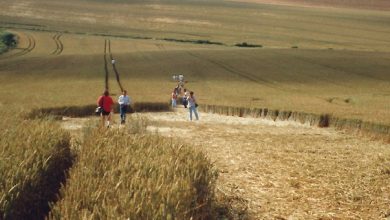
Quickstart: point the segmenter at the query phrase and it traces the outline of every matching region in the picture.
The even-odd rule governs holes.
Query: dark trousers
[[[120,113],[121,121],[124,122],[126,118],[126,114],[128,106],[129,105],[120,105]]]

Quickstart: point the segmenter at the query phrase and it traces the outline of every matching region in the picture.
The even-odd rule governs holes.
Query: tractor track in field
[[[222,63],[212,59],[203,57],[188,51],[187,52],[189,55],[198,59],[206,61],[230,73],[230,74],[237,75],[252,82],[266,86],[273,88],[276,86],[273,86],[274,83],[270,81],[254,76],[251,74],[242,72],[242,71],[235,69],[237,68],[232,67],[227,64]]]
[[[62,35],[63,34],[58,33],[56,34],[51,38],[54,40],[56,44],[56,49],[50,54],[55,55],[60,55],[63,51],[64,47],[62,41],[60,39]]]
[[[8,55],[8,56],[6,55],[0,58],[1,59],[5,59],[18,57],[23,56],[29,53],[33,50],[35,49],[36,45],[36,41],[32,35],[25,33],[23,33],[26,37],[28,40],[28,44],[26,48],[18,48],[22,50],[21,51]]]
[[[109,74],[108,65],[109,61],[112,65],[113,70],[115,74],[117,83],[121,90],[122,91],[124,90],[120,80],[120,75],[116,67],[116,65],[114,57],[111,50],[111,43],[110,39],[105,39],[104,46],[104,60],[105,78],[105,89],[109,90]],[[108,60],[109,59],[111,60]]]
[[[120,81],[120,75],[116,67],[116,63],[111,50],[111,42],[112,41],[108,40],[108,49],[112,65],[112,67],[114,71],[116,78],[117,83],[121,90],[122,91],[124,90],[122,85]]]
[[[109,74],[107,60],[107,47],[108,41],[109,40],[105,39],[104,46],[104,61],[105,77],[105,89],[108,90],[109,88]]]

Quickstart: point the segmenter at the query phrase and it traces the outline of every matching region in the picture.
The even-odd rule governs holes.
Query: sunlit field
[[[226,104],[234,106],[252,106],[320,113],[334,114],[344,117],[389,124],[389,61],[390,15],[385,11],[291,7],[259,4],[225,3],[218,1],[197,2],[187,1],[177,4],[173,1],[165,2],[115,1],[110,3],[99,1],[73,1],[65,3],[57,1],[27,1],[21,2],[1,1],[6,8],[0,12],[1,26],[12,31],[20,37],[19,48],[28,48],[24,53],[16,50],[9,53],[20,53],[9,58],[4,54],[0,59],[1,82],[7,82],[1,89],[3,94],[7,94],[2,100],[6,105],[14,99],[13,95],[26,99],[25,104],[39,106],[46,105],[53,106],[60,105],[94,103],[97,94],[101,93],[104,76],[104,40],[110,38],[114,57],[124,85],[130,90],[135,100],[167,100],[175,83],[171,81],[172,74],[184,74],[190,88],[196,91],[200,100],[205,103]],[[263,46],[260,48],[240,48],[233,45],[244,42]],[[110,86],[113,93],[119,93],[114,80]],[[198,44],[199,40],[221,44]],[[110,76],[114,78],[112,70]]]
[[[173,74],[183,73],[188,82],[187,87],[195,91],[201,103],[249,107],[265,107],[273,109],[335,114],[340,117],[357,119],[386,124],[390,122],[389,100],[390,94],[389,76],[388,71],[390,67],[389,54],[385,52],[369,52],[326,50],[290,49],[272,49],[262,48],[256,49],[236,48],[213,45],[203,45],[146,40],[133,40],[110,37],[112,53],[117,62],[116,66],[120,74],[123,86],[127,88],[135,101],[167,101],[175,83],[171,78]],[[94,104],[96,97],[103,91],[105,74],[104,65],[104,38],[63,34],[60,38],[64,48],[60,55],[50,54],[57,49],[51,37],[56,33],[26,32],[35,39],[35,48],[26,55],[0,59],[1,81],[4,85],[0,89],[3,95],[1,102],[5,105],[14,104],[16,98],[21,101],[18,105],[33,107],[77,105]],[[120,89],[115,80],[115,76],[111,67],[109,75],[109,86],[113,94],[120,94]]]
[[[59,108],[87,110],[96,103],[98,97],[107,86],[115,100],[121,92],[119,82],[129,93],[134,103],[163,103],[164,108],[169,105],[170,95],[177,82],[172,79],[173,74],[184,74],[187,89],[194,91],[203,112],[206,106],[225,106],[249,109],[266,109],[272,112],[298,112],[303,114],[324,115],[342,120],[357,121],[385,127],[390,125],[390,14],[385,3],[360,4],[356,2],[328,7],[331,1],[323,1],[318,4],[308,4],[304,1],[225,1],[219,0],[203,1],[187,0],[157,1],[117,0],[113,1],[91,0],[26,0],[22,1],[0,0],[0,38],[6,33],[13,33],[18,44],[8,48],[4,42],[0,42],[0,118],[1,124],[0,169],[0,219],[27,216],[73,219],[85,216],[100,218],[189,218],[200,219],[213,218],[220,214],[228,218],[238,218],[217,190],[233,180],[238,176],[216,178],[214,167],[220,171],[225,154],[243,149],[243,159],[261,158],[275,169],[283,164],[259,152],[275,148],[274,154],[293,160],[295,153],[290,146],[312,152],[314,146],[336,156],[326,161],[333,167],[321,171],[324,179],[330,178],[332,190],[351,189],[351,193],[343,214],[329,214],[336,203],[328,196],[321,204],[331,204],[327,215],[296,215],[310,217],[360,218],[345,213],[352,213],[359,201],[364,204],[377,193],[377,188],[352,190],[357,184],[342,169],[336,173],[344,181],[341,186],[331,175],[335,160],[345,165],[369,158],[379,158],[379,163],[370,163],[369,169],[353,170],[362,175],[373,170],[379,170],[374,178],[379,188],[389,176],[387,144],[366,139],[359,144],[360,136],[345,136],[332,130],[332,135],[318,131],[323,138],[309,148],[310,141],[317,141],[315,135],[306,138],[302,132],[291,138],[291,143],[276,141],[284,135],[282,127],[267,143],[264,138],[269,133],[260,133],[252,140],[248,129],[248,135],[231,132],[227,137],[221,129],[218,137],[209,136],[210,143],[201,138],[194,149],[189,140],[183,147],[179,144],[186,134],[174,136],[170,139],[148,134],[142,120],[134,120],[132,124],[140,127],[106,132],[97,128],[98,118],[88,118],[82,129],[70,132],[61,128],[62,115],[50,115],[34,114],[41,109]],[[283,208],[273,210],[263,204],[258,204],[264,209],[248,210],[242,218],[287,216],[293,205],[279,201],[271,203]],[[272,176],[272,170],[266,169],[276,182],[296,171],[301,181],[288,179],[291,187],[302,189],[297,199],[303,199],[312,188],[300,185],[312,174],[298,172],[299,166],[290,166],[295,168]],[[46,201],[36,213],[16,212],[34,199]],[[365,216],[388,217],[390,210],[379,210],[382,214],[372,214],[385,200],[379,206],[371,205]],[[276,186],[272,194],[265,194],[259,201],[264,204],[283,192]],[[194,132],[203,136],[202,130],[218,129],[207,123],[195,125]],[[61,167],[54,184],[45,182],[55,167]],[[233,194],[244,200],[258,196],[255,191],[248,190],[252,193]],[[348,143],[363,154],[348,158]],[[43,190],[48,183],[51,192],[41,197],[33,193],[37,189]],[[298,163],[307,164],[312,160],[305,154]],[[230,138],[235,143],[230,146],[218,140]],[[150,122],[154,126],[167,125],[165,120]],[[128,197],[126,188],[131,188],[138,197]],[[218,127],[227,131],[236,129],[229,124]],[[263,163],[255,163],[251,169],[262,170]],[[183,159],[173,163],[177,150]],[[130,154],[143,159],[145,166],[136,161]],[[78,190],[89,185],[93,186],[89,192]],[[243,188],[248,189],[253,186],[243,180]],[[87,170],[102,170],[103,163],[107,174]],[[116,177],[102,181],[102,177],[112,174]],[[179,166],[183,175],[174,176]],[[304,212],[309,212],[314,206],[305,206]],[[136,191],[145,185],[151,187],[143,191]],[[118,164],[111,163],[119,154]],[[103,151],[93,151],[97,144]],[[266,173],[256,173],[261,180]],[[101,198],[107,198],[111,205],[106,204]],[[59,191],[60,184],[69,184]],[[115,66],[111,65],[111,58],[115,59]],[[121,135],[126,139],[117,142]],[[329,136],[333,141],[326,145]],[[125,181],[135,178],[141,181]],[[184,193],[177,188],[186,188]],[[125,211],[124,206],[132,207]]]

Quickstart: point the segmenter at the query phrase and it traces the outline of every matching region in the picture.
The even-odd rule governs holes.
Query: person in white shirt
[[[189,96],[187,98],[188,105],[189,111],[189,118],[192,122],[192,112],[194,112],[196,119],[197,120],[199,120],[197,109],[197,107],[198,105],[193,91],[191,91]]]
[[[186,89],[184,89],[184,96],[182,98],[182,103],[185,108],[187,108],[187,99],[189,94],[188,93]]]
[[[129,96],[127,95],[127,91],[125,90],[123,90],[122,95],[118,97],[118,102],[120,106],[120,112],[121,124],[124,124],[126,119],[126,113],[130,104],[131,104],[131,100]]]
[[[178,96],[177,92],[177,88],[175,88],[172,93],[171,96],[171,100],[172,108],[175,108],[177,104],[177,94]]]

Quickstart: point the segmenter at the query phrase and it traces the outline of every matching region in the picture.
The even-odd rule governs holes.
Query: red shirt
[[[112,108],[113,103],[114,105],[113,99],[109,96],[101,96],[99,97],[97,102],[98,106],[103,106],[103,110],[106,112],[110,112]]]

